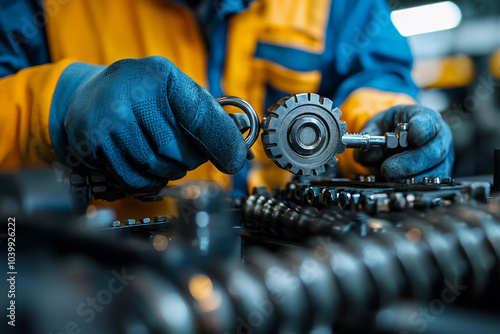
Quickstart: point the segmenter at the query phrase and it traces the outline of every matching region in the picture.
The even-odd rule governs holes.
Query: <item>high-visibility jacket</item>
[[[282,97],[293,93],[312,92],[331,98],[342,110],[349,132],[358,132],[371,116],[394,105],[413,103],[417,90],[410,76],[412,60],[408,45],[392,24],[386,0],[229,0],[203,1],[196,11],[185,1],[147,0],[0,0],[0,167],[4,169],[51,163],[56,160],[51,141],[48,124],[52,98],[59,76],[74,61],[108,65],[122,58],[138,58],[157,55],[167,58],[216,97],[224,95],[238,96],[250,102],[262,117],[268,107]],[[275,186],[290,178],[290,174],[278,168],[266,157],[259,140],[253,148],[256,158],[248,172],[248,168],[235,176],[224,175],[208,162],[188,174],[187,178],[215,179],[228,188],[247,181],[250,187],[257,185]],[[345,175],[363,172],[362,168],[354,162],[351,151],[339,157],[339,170]]]

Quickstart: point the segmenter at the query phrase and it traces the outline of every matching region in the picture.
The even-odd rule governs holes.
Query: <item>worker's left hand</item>
[[[408,146],[404,151],[391,149],[371,149],[367,151],[355,151],[355,158],[358,162],[368,167],[374,172],[380,172],[388,181],[397,181],[402,179],[416,177],[419,181],[423,176],[445,177],[450,176],[454,160],[454,153],[452,143],[452,135],[449,127],[444,121],[439,113],[429,108],[418,105],[398,105],[378,114],[366,123],[362,132],[372,135],[382,135],[386,132],[393,132],[396,128],[398,123],[408,123]]]

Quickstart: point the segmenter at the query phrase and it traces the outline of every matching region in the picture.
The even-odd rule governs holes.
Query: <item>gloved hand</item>
[[[68,153],[72,151],[86,168],[93,170],[107,171],[125,190],[138,192],[157,191],[169,181],[181,178],[189,171],[209,160],[222,172],[233,174],[239,171],[245,163],[247,151],[243,137],[229,116],[209,93],[181,71],[170,61],[160,56],[141,59],[126,59],[118,61],[107,67],[78,63],[71,64],[61,75],[52,102],[49,127],[54,148],[61,163],[71,164]]]
[[[408,141],[409,145],[405,150],[379,148],[355,152],[354,157],[360,163],[370,168],[373,173],[380,174],[390,181],[397,181],[402,179],[414,177],[420,180],[425,176],[445,177],[450,176],[454,160],[454,153],[452,143],[452,135],[449,127],[444,121],[439,113],[429,108],[418,105],[398,105],[378,114],[366,123],[362,131],[371,135],[382,135],[386,132],[393,132],[396,128],[398,123],[408,123]]]

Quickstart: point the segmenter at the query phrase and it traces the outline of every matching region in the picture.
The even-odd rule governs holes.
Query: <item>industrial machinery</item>
[[[200,181],[166,188],[158,194],[134,194],[144,201],[166,196],[177,199],[178,214],[115,220],[111,211],[84,212],[81,204],[91,196],[112,199],[128,195],[107,180],[106,175],[73,173],[60,183],[51,179],[52,172],[29,171],[0,175],[0,214],[3,221],[16,218],[16,327],[11,327],[3,321],[2,333],[352,333],[498,333],[500,329],[500,198],[491,193],[490,182],[459,182],[450,178],[429,177],[393,182],[378,181],[374,176],[360,176],[355,179],[340,179],[320,175],[336,164],[335,155],[350,147],[368,149],[377,145],[396,150],[407,146],[407,125],[401,123],[394,132],[379,137],[347,134],[339,112],[329,101],[312,94],[302,94],[279,101],[262,122],[264,148],[277,165],[296,174],[286,186],[274,189],[256,188],[245,198],[230,198],[214,182]],[[255,123],[250,117],[232,116],[241,129],[252,129],[246,144],[252,146]],[[2,309],[9,309],[9,300],[2,297]]]

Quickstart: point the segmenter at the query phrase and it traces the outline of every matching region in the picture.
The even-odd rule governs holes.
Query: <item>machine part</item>
[[[395,132],[388,132],[381,136],[373,136],[366,134],[344,134],[342,137],[342,141],[346,146],[346,148],[369,149],[375,147],[386,147],[392,149],[397,148],[399,144],[398,139]]]
[[[135,310],[150,322],[149,326],[155,331],[163,333],[196,333],[196,318],[194,313],[190,308],[186,295],[182,295],[177,287],[152,270],[144,268],[139,275],[135,275],[135,279],[131,281],[130,289],[136,293],[137,299],[134,303],[146,306],[147,307],[137,307]],[[153,314],[160,315],[155,317],[150,316]],[[175,317],[167,316],[175,313]]]
[[[408,147],[408,123],[398,123],[397,126],[397,128],[395,132],[398,138],[400,147],[404,148]]]
[[[337,199],[337,194],[335,190],[332,190],[328,188],[323,188],[321,191],[321,203],[323,207],[328,208],[332,206],[336,203]]]
[[[19,218],[18,231],[24,247],[18,247],[19,283],[19,315],[28,320],[12,329],[16,333],[50,332],[66,326],[69,320],[75,319],[75,306],[91,297],[103,301],[110,288],[108,282],[123,283],[123,292],[113,293],[112,300],[84,330],[97,334],[109,333],[371,333],[379,312],[405,302],[418,303],[430,310],[468,306],[481,310],[473,314],[495,314],[497,319],[487,324],[498,332],[498,308],[500,269],[500,198],[494,198],[485,203],[470,196],[456,196],[457,187],[449,184],[390,184],[316,179],[308,182],[302,180],[282,190],[264,191],[260,189],[237,205],[245,221],[238,229],[244,237],[243,262],[209,252],[203,256],[190,256],[189,252],[197,252],[199,247],[181,248],[175,242],[161,253],[148,249],[139,249],[96,235],[96,230],[70,229],[86,218],[70,212],[61,217],[59,207],[44,212]],[[224,203],[211,185],[204,182],[170,189],[170,194],[183,202],[183,228],[193,229],[178,231],[185,242],[196,241],[208,231],[215,241],[231,239],[228,232],[233,226],[220,220],[231,216],[218,216],[216,203]],[[324,194],[324,188],[334,195],[339,191],[389,200],[389,210],[368,215],[364,212],[343,210],[336,206],[323,209],[315,199],[313,206],[308,206],[307,193]],[[11,208],[26,208],[28,201],[9,195],[22,193],[10,187],[12,183],[0,183],[0,201],[14,206],[0,205],[0,215],[12,214]],[[154,228],[155,222],[111,228],[117,230],[134,230]],[[419,314],[420,310],[416,308],[400,320],[411,324],[411,314]],[[443,206],[420,205],[434,202],[437,197],[442,199]],[[302,204],[293,203],[297,188]],[[0,306],[7,308],[8,298],[2,298]],[[47,295],[51,296],[51,307],[45,307]],[[252,241],[268,248],[247,246]],[[55,188],[45,192],[58,198]],[[167,235],[146,233],[167,240]],[[44,188],[32,188],[43,194]],[[386,332],[394,332],[394,327],[388,327]],[[27,183],[20,182],[22,191]],[[452,194],[456,199],[444,199]],[[408,208],[408,202],[418,203]],[[405,326],[412,332],[417,328]],[[48,199],[41,197],[44,205]]]
[[[387,132],[382,136],[374,136],[366,134],[344,134],[342,137],[342,142],[346,144],[346,148],[369,149],[375,147],[385,147],[389,149],[394,149],[400,147],[405,149],[408,145],[408,132],[407,134],[408,127],[408,123],[398,123],[397,127],[395,132]]]
[[[186,182],[181,185],[170,187],[169,190],[171,196],[177,199],[177,206],[179,214],[178,230],[183,252],[188,253],[196,257],[206,257],[215,258],[225,257],[231,254],[234,244],[227,240],[234,240],[234,232],[232,226],[231,216],[226,213],[230,203],[224,200],[227,196],[222,188],[214,181],[200,181],[195,182]]]
[[[475,181],[473,182],[468,182],[464,183],[464,192],[466,200],[473,200],[485,203],[487,203],[488,199],[490,198],[491,186],[489,182],[479,181]]]
[[[245,140],[246,145],[249,150],[253,145],[257,139],[260,131],[260,122],[257,114],[253,107],[249,103],[243,99],[237,97],[231,96],[224,96],[216,99],[221,106],[231,105],[239,108],[248,116],[249,124],[249,132]],[[239,117],[235,122],[237,125],[242,121]],[[235,120],[234,116],[232,120]]]
[[[466,286],[466,291],[460,292],[462,300],[477,302],[487,296],[489,291],[498,291],[490,285],[500,277],[499,260],[500,217],[489,214],[485,205],[478,207],[458,202],[438,209],[410,210],[403,213],[389,212],[378,214],[376,219],[368,217],[365,229],[351,228],[357,225],[355,219],[362,219],[361,214],[338,209],[310,210],[301,206],[296,207],[268,198],[261,211],[275,212],[270,222],[256,211],[256,219],[264,219],[270,224],[266,229],[276,236],[299,242],[305,238],[315,244],[315,258],[328,258],[339,283],[344,300],[343,304],[344,310],[340,316],[342,324],[350,326],[367,316],[373,310],[399,301],[402,297],[422,301],[438,295],[451,284]],[[249,197],[246,205],[252,206],[257,199]],[[320,239],[318,235],[325,235],[326,239]]]
[[[228,115],[231,117],[242,134],[244,133],[250,129],[250,122],[249,118],[246,114],[238,113],[232,113]],[[249,149],[247,155],[247,160],[251,160],[255,157],[251,149]]]
[[[334,155],[343,153],[346,148],[368,149],[374,147],[385,147],[391,149],[399,147],[404,148],[408,146],[407,137],[408,124],[401,122],[395,132],[388,132],[383,136],[373,136],[366,134],[347,134],[347,127],[344,121],[340,120],[341,110],[333,107],[333,103],[330,99],[311,93],[302,93],[283,98],[268,109],[269,113],[263,120],[261,126],[263,130],[261,138],[266,153],[280,168],[285,169],[296,175],[319,175],[325,172],[327,168],[335,166],[339,160]]]
[[[153,220],[155,221],[153,222],[165,222],[167,221],[167,217],[165,216],[155,216]]]
[[[260,249],[253,249],[247,253],[246,263],[257,273],[259,278],[263,281],[267,289],[270,293],[270,301],[276,313],[276,318],[274,333],[304,333],[308,327],[311,316],[311,309],[307,307],[308,303],[306,291],[299,277],[296,273],[281,262],[279,258]]]
[[[14,172],[5,172],[0,175],[0,212],[8,216],[42,216],[48,212],[49,214],[59,213],[63,215],[77,212],[84,213],[86,208],[85,208],[74,193],[69,192],[63,184],[56,181],[56,174],[51,170],[43,170],[31,169]]]
[[[330,269],[328,264],[313,257],[307,250],[299,249],[295,249],[288,251],[281,251],[287,265],[295,271],[301,280],[310,302],[312,318],[311,324],[311,328],[315,328],[330,327],[332,320],[338,316],[340,306],[342,302],[342,295],[335,276]]]
[[[344,153],[345,145],[341,139],[347,130],[345,122],[339,120],[342,112],[337,108],[333,108],[333,102],[316,94],[303,93],[283,98],[268,109],[270,113],[262,120],[262,140],[266,154],[281,168],[288,170],[293,174],[304,175],[318,175],[324,172],[327,166],[335,166],[338,161],[334,154]]]
[[[200,270],[193,265],[181,271],[175,276],[174,280],[180,291],[186,298],[193,314],[194,314],[195,326],[198,330],[195,332],[212,333],[231,333],[236,326],[236,315],[229,295],[226,288],[217,281],[212,278],[210,273]]]
[[[496,192],[500,192],[500,148],[496,148],[494,151],[494,169],[493,173],[494,179],[493,191]]]
[[[358,206],[360,210],[371,214],[382,212],[386,212],[390,211],[390,200],[388,194],[382,193],[377,193],[373,194],[364,194],[360,195],[360,200],[359,198]]]
[[[136,223],[135,219],[127,219],[123,222],[127,225],[132,225],[136,224]]]

